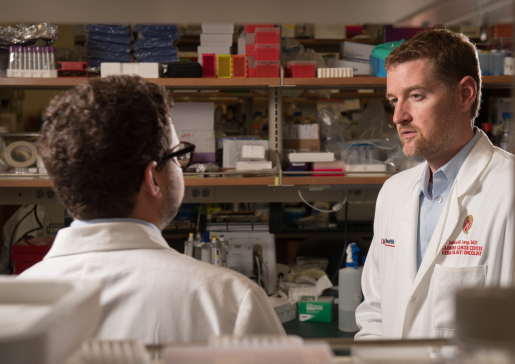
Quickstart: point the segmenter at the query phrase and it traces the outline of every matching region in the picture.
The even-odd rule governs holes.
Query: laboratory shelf
[[[234,78],[230,79],[210,78],[161,78],[147,79],[151,82],[162,85],[171,89],[240,89],[244,90],[261,89],[269,87],[301,88],[305,89],[334,88],[342,89],[371,88],[385,88],[386,84],[386,77],[355,76],[347,78],[285,78],[281,86],[281,78]],[[44,89],[64,89],[73,87],[79,84],[85,80],[84,78],[9,78],[5,77],[0,79],[0,87],[5,88]],[[492,88],[503,88],[510,87],[515,79],[513,76],[483,76],[483,83],[485,87]]]
[[[287,88],[292,87],[306,89],[319,89],[326,88],[349,89],[364,88],[362,89],[385,88],[386,86],[386,77],[354,76],[356,77],[338,78],[284,78],[283,86]],[[501,76],[483,76],[482,79],[484,87],[491,88],[506,88],[511,86],[515,80],[514,76],[508,75]]]
[[[185,89],[218,89],[222,88],[229,89],[260,89],[272,86],[281,86],[280,78],[233,78],[229,79],[211,78],[154,78],[147,81],[165,86],[166,88]],[[42,89],[60,89],[70,88],[76,86],[86,80],[86,78],[9,78],[0,78],[0,87],[5,88]]]
[[[274,177],[218,177],[206,178],[188,177],[183,178],[185,182],[185,186],[247,186],[263,186],[274,185],[276,178]]]
[[[42,187],[44,188],[53,186],[52,182],[48,179],[32,178],[34,179],[25,178],[27,179],[21,178],[5,178],[0,180],[0,188],[5,188],[3,187],[9,188]]]
[[[298,177],[283,177],[283,181],[282,185],[285,186],[292,185],[296,186],[303,185],[382,185],[390,176],[383,176],[330,176],[326,177],[320,176]]]
[[[310,176],[308,177],[283,177],[282,186],[320,185],[382,185],[390,176],[332,176],[328,177],[318,176]],[[207,177],[203,178],[193,177],[184,177],[185,186],[279,186],[278,181],[278,177],[271,176],[269,177]],[[0,179],[0,188],[5,187],[53,187],[52,182],[48,179],[35,178],[31,179],[17,178],[13,177]]]

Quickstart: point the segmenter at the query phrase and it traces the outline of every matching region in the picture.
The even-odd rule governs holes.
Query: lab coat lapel
[[[493,152],[493,146],[482,131],[476,130],[482,134],[481,137],[465,161],[458,174],[449,194],[448,200],[440,217],[423,260],[419,269],[415,282],[415,287],[419,284],[425,275],[433,271],[435,260],[445,244],[450,238],[460,220],[460,208],[462,199],[483,173],[491,159]]]
[[[416,257],[417,241],[417,233],[419,209],[420,185],[424,169],[421,169],[420,175],[407,191],[408,196],[405,204],[402,208],[399,215],[400,223],[400,238],[397,247],[401,249],[407,263],[406,268],[413,283],[415,280],[417,269]]]

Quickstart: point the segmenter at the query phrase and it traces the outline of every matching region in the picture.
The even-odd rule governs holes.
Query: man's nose
[[[403,102],[399,101],[398,101],[395,107],[393,118],[393,122],[396,124],[400,124],[405,123],[411,121],[411,116],[409,112],[409,105]]]

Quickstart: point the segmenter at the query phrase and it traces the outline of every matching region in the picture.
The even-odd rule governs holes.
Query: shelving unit
[[[223,94],[230,94],[234,90],[234,97],[252,97],[261,94],[257,93],[266,89],[268,101],[270,119],[269,124],[269,138],[270,160],[277,161],[276,155],[282,153],[282,90],[304,89],[303,97],[315,97],[307,90],[324,89],[350,90],[332,94],[335,98],[360,97],[381,97],[383,92],[359,93],[353,90],[364,89],[377,89],[384,90],[386,86],[386,78],[358,76],[353,78],[305,79],[294,78],[211,79],[202,78],[192,79],[173,79],[169,78],[149,79],[150,82],[162,85],[170,90],[195,89],[212,89],[214,93],[207,93],[211,98]],[[297,194],[299,186],[316,186],[321,187],[316,194],[316,200],[340,200],[343,189],[356,189],[379,188],[390,176],[384,175],[330,177],[312,176],[289,176],[278,173],[265,176],[247,177],[233,177],[225,176],[216,178],[185,177],[186,196],[191,196],[190,189],[206,187],[209,191],[208,196],[193,200],[186,198],[184,202],[233,202],[245,200],[249,202],[280,202],[299,201]],[[37,196],[43,195],[42,199],[50,199],[45,192],[51,190],[52,184],[50,180],[41,178],[27,179],[12,177],[6,178],[0,176],[0,202],[5,203],[29,203],[33,201],[43,202]],[[77,78],[59,78],[55,79],[33,78],[0,78],[0,88],[9,89],[68,89],[81,83],[85,79]],[[483,81],[483,88],[510,88],[514,80],[513,76],[484,76]],[[204,93],[182,93],[177,94],[185,98],[198,96],[205,97]]]

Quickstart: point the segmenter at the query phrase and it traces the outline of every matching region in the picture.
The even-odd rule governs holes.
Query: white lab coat
[[[510,286],[513,282],[515,226],[515,156],[493,147],[482,131],[481,137],[465,161],[452,187],[418,272],[416,262],[418,217],[421,180],[426,163],[391,177],[384,185],[378,197],[374,225],[374,236],[362,276],[362,287],[365,299],[356,312],[357,323],[360,329],[355,339],[407,338],[452,337],[454,333],[454,294],[456,290],[468,287],[499,286]],[[474,218],[470,228],[465,234],[464,227],[465,219],[470,215]]]
[[[52,247],[44,260],[21,274],[19,278],[64,278],[100,281],[105,285],[101,297],[102,318],[96,336],[105,339],[139,338],[148,344],[175,342],[207,341],[211,335],[228,334],[285,334],[284,330],[263,289],[246,277],[234,271],[195,260],[170,248],[159,232],[142,224],[122,222],[118,223],[105,223],[61,229]]]

